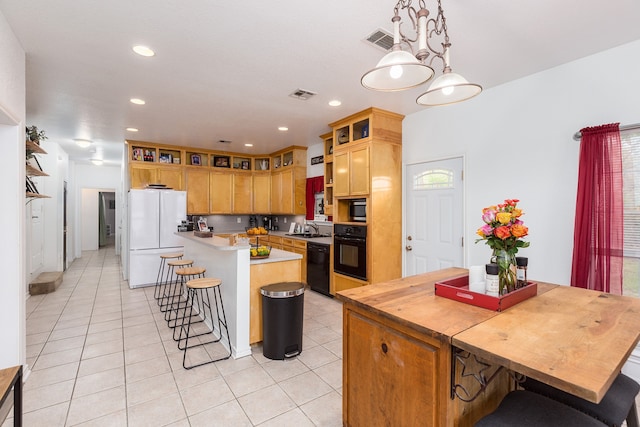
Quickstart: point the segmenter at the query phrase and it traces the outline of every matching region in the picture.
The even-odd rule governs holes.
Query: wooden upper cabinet
[[[146,187],[150,184],[158,183],[157,168],[156,166],[140,164],[131,164],[130,169],[130,184],[131,188],[137,189],[141,189]]]
[[[369,145],[350,149],[349,170],[349,183],[350,187],[349,191],[350,195],[356,196],[369,194],[370,188],[369,186],[370,180]]]
[[[182,168],[170,167],[165,167],[159,166],[157,169],[157,183],[166,185],[169,188],[176,190],[184,190],[184,172]]]
[[[191,215],[200,214],[210,214],[209,197],[210,190],[209,179],[209,171],[205,169],[200,169],[190,168],[185,171],[185,177],[187,193],[187,214]]]
[[[271,176],[266,173],[253,174],[253,191],[252,195],[253,199],[253,213],[259,214],[263,214],[271,212]]]
[[[232,201],[233,175],[227,172],[216,172],[210,172],[210,186],[209,195],[210,193],[211,206],[210,213],[227,214],[232,212]]]
[[[271,213],[281,213],[283,209],[282,206],[282,174],[278,172],[271,175]]]
[[[253,181],[250,173],[235,173],[233,176],[233,213],[242,214],[253,214],[252,203]]]
[[[333,165],[334,169],[334,197],[349,196],[349,151],[343,151],[345,152],[335,153]]]
[[[294,206],[293,204],[295,188],[294,187],[294,181],[293,172],[292,168],[287,170],[284,170],[280,173],[281,177],[281,209],[280,213],[287,214],[291,213],[292,215],[294,212]]]

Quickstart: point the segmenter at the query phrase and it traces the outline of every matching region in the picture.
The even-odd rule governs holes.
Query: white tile
[[[73,396],[75,398],[117,387],[125,385],[124,372],[124,368],[122,367],[108,370],[78,378],[75,385]]]
[[[75,380],[78,370],[79,362],[74,362],[72,363],[66,364],[39,370],[32,370],[27,380],[24,384],[23,390],[27,390],[45,386],[69,380]]]
[[[277,360],[274,360],[262,365],[264,370],[277,382],[279,382],[309,371],[309,368],[296,358],[281,361]]]
[[[234,400],[234,396],[229,387],[222,378],[218,378],[180,391],[187,414],[190,416],[209,409],[220,404]]]
[[[30,412],[24,412],[22,421],[24,426],[63,426],[66,418],[69,405],[69,401],[65,401],[65,402],[50,406]],[[2,424],[2,426],[13,426],[12,420],[10,424]]]
[[[338,427],[342,426],[342,397],[336,392],[332,392],[303,405],[299,408],[313,421],[315,425],[326,427]]]
[[[299,406],[309,402],[330,392],[333,391],[332,387],[322,380],[318,375],[311,371],[278,383],[279,385],[295,403]]]
[[[150,400],[140,404],[128,407],[128,427],[141,427],[166,425],[181,420],[186,419],[186,414],[178,393],[176,392],[156,399]]]
[[[253,425],[236,400],[232,400],[217,406],[189,417],[189,422],[191,427],[227,427],[231,426],[236,427],[251,427]]]
[[[236,397],[242,396],[269,386],[275,384],[274,380],[269,375],[261,366],[256,366],[254,367],[243,370],[224,376],[225,380]]]
[[[335,389],[338,389],[342,387],[342,372],[343,360],[337,360],[330,363],[319,367],[313,370],[324,381]]]
[[[74,384],[74,380],[68,380],[41,387],[24,390],[23,397],[23,412],[26,413],[56,404],[69,401],[71,398]]]
[[[79,361],[82,351],[82,347],[74,349],[66,350],[39,356],[32,368],[35,370],[43,369],[51,367]]]
[[[298,408],[296,408],[269,420],[264,423],[260,424],[260,427],[313,427],[315,426],[311,420]]]
[[[136,382],[157,375],[171,372],[171,368],[166,356],[162,354],[162,356],[132,364],[126,364],[126,382]]]
[[[101,356],[95,358],[82,360],[79,367],[78,377],[80,377],[107,370],[119,367],[124,366],[124,355],[121,353],[114,353]]]
[[[311,369],[314,369],[325,364],[333,362],[339,358],[328,350],[321,346],[317,346],[310,349],[303,350],[301,354],[297,356],[299,360]]]
[[[127,405],[132,406],[144,402],[157,399],[164,396],[178,392],[172,373],[166,373],[147,378],[143,380],[131,383],[127,383]]]
[[[104,391],[72,399],[67,420],[67,425],[74,425],[99,418],[109,414],[124,410],[126,406],[125,393],[125,386],[109,389]]]
[[[296,407],[294,403],[278,385],[274,385],[243,396],[237,399],[247,415],[254,424],[258,424],[283,414]]]

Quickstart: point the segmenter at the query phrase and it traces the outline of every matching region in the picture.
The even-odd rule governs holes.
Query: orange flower
[[[511,228],[511,232],[515,238],[520,238],[528,235],[528,227],[525,226],[521,224],[514,224]]]
[[[494,231],[494,235],[498,238],[502,240],[504,240],[510,237],[511,237],[511,233],[510,228],[504,225],[497,227]]]
[[[512,212],[511,213],[512,218],[519,218],[522,214],[522,210],[518,208],[514,208]]]

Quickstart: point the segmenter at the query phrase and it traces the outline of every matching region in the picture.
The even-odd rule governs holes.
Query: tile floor
[[[177,347],[153,297],[153,288],[129,289],[127,282],[121,280],[121,266],[112,246],[95,252],[86,252],[65,272],[63,283],[54,293],[30,297],[27,301],[27,361],[32,370],[24,388],[24,426],[341,426],[342,359],[342,316],[341,303],[311,291],[305,293],[303,352],[296,358],[285,361],[275,361],[265,358],[260,347],[254,347],[252,356],[203,366],[187,371],[182,368],[182,354]],[[11,412],[2,427],[14,425]]]

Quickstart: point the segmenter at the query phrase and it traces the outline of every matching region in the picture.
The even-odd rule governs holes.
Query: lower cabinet
[[[303,240],[298,239],[282,238],[282,248],[283,250],[295,253],[302,255],[301,272],[301,281],[306,284],[307,282],[307,242]]]
[[[498,371],[499,367],[481,364],[473,355],[465,354],[460,361],[452,357],[453,348],[449,342],[449,338],[429,331],[421,331],[345,302],[343,309],[343,426],[438,426],[471,427],[483,416],[493,411],[512,387],[510,377],[506,370]],[[456,366],[452,381],[460,387],[455,389],[466,398],[478,393],[477,397],[466,403],[458,397],[451,398],[452,366]],[[474,376],[476,372],[493,378],[483,392]]]
[[[421,341],[352,311],[344,310],[344,358],[344,407],[343,422],[344,426],[381,425],[411,425],[436,426],[441,425],[438,415],[438,403],[437,392],[447,386],[446,372],[439,369],[440,350],[438,341]]]

